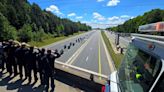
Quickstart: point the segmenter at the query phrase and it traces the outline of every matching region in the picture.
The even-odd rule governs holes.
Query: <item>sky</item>
[[[28,0],[31,4],[34,3],[38,4],[41,8],[47,10],[45,11],[50,11],[56,15],[62,18],[67,18],[73,21],[79,21],[83,23],[85,23],[93,27],[94,28],[104,28],[116,26],[120,24],[122,24],[127,20],[134,18],[139,15],[143,15],[145,11],[146,12],[157,8],[164,9],[164,0]]]

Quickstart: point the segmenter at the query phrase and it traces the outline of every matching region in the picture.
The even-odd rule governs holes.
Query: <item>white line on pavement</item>
[[[71,57],[70,57],[66,63],[67,64],[72,64],[74,61],[82,51],[87,45],[90,41],[92,39],[93,35],[80,47]]]
[[[88,57],[87,55],[86,62],[88,61]]]

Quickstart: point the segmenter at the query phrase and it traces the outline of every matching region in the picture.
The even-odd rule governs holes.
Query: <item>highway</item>
[[[40,47],[43,48],[54,50],[59,50],[64,49],[64,54],[59,58],[55,61],[58,62],[63,63],[67,65],[72,66],[73,68],[69,67],[69,69],[68,69],[62,65],[59,68],[59,63],[56,63],[56,68],[59,69],[64,69],[67,71],[74,71],[70,73],[75,73],[80,74],[80,77],[90,79],[90,74],[95,74],[100,75],[102,76],[100,78],[99,75],[96,79],[96,75],[93,76],[95,76],[94,79],[95,82],[102,81],[104,84],[104,80],[106,83],[107,77],[112,71],[114,71],[111,58],[108,52],[102,37],[101,35],[101,31],[91,31],[84,33],[55,43],[46,46]],[[28,80],[19,80],[19,76],[13,77],[10,78],[8,73],[5,73],[3,76],[0,72],[0,76],[2,76],[0,79],[0,90],[3,92],[40,92],[44,90],[45,89],[41,86],[40,85],[40,81],[37,81],[37,83],[28,85],[27,86]],[[72,87],[67,84],[65,84],[58,80],[55,80],[56,87],[55,90],[57,92],[83,92],[83,91],[77,88]],[[70,49],[68,49],[69,44],[70,46],[70,43],[74,43],[76,45],[71,45]],[[81,39],[78,43],[76,40],[80,38]],[[68,47],[65,49],[64,48],[64,44],[65,45]],[[70,76],[66,75],[66,77],[70,78]],[[34,82],[34,78],[32,78],[32,82]],[[83,84],[85,83],[87,86],[86,81]],[[105,81],[104,78],[103,76],[105,76]],[[74,67],[78,67],[76,68],[75,69]],[[56,73],[59,74],[59,73],[60,72]],[[75,78],[77,77],[72,77]]]
[[[65,63],[71,65],[75,66],[88,70],[101,74],[107,75],[108,76],[113,70],[113,66],[111,64],[112,61],[110,57],[107,53],[108,53],[105,47],[105,44],[101,35],[101,32],[99,31],[93,31],[85,33],[84,34],[73,37],[64,41],[63,41],[46,46],[45,47],[45,48],[53,50],[57,49],[59,50],[64,48],[64,45],[69,45],[71,41],[75,43],[75,46],[72,46],[69,50],[67,49],[64,50],[64,54],[59,58],[58,57],[57,61]],[[85,37],[84,40],[78,43],[76,43],[76,39],[81,37],[81,38]]]
[[[88,43],[79,54],[77,58],[72,62],[70,64],[86,69],[96,72],[101,74],[108,75],[110,74],[110,70],[107,57],[106,54],[102,41],[101,33],[100,31],[96,31],[95,33],[90,39]]]
[[[52,50],[56,50],[56,48],[59,52],[62,48],[64,50],[64,54],[59,58],[57,60],[62,62],[66,62],[77,49],[87,40],[84,40],[87,39],[94,33],[92,32],[88,32],[83,34],[82,34],[69,38],[55,43],[45,46],[44,46],[40,48],[44,48]],[[85,37],[85,39],[83,40],[79,42],[76,42],[76,40],[80,38],[84,38]],[[72,44],[69,50],[68,47],[69,45],[70,47],[70,43],[74,43],[76,45],[73,46]],[[66,45],[66,49],[64,49],[64,45]]]

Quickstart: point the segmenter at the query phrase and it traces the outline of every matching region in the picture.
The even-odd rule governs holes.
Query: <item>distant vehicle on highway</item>
[[[147,35],[143,34],[132,34],[132,39],[129,45],[121,65],[119,69],[111,74],[110,77],[110,91],[108,92],[162,92],[164,89],[164,44],[164,36]],[[157,22],[159,23],[155,23],[142,26],[139,27],[139,31],[144,32],[164,31],[164,22]],[[153,26],[156,25],[156,27],[152,29],[153,28],[149,26]]]

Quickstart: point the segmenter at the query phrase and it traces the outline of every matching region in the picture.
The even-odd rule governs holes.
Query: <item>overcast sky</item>
[[[63,18],[68,18],[74,21],[81,21],[82,23],[86,23],[94,28],[100,27],[98,28],[104,28],[114,26],[116,26],[125,22],[127,20],[136,17],[136,16],[144,14],[144,12],[149,11],[156,8],[164,9],[164,0],[27,0],[31,3],[35,2],[36,3],[43,9],[53,12],[56,15]]]

